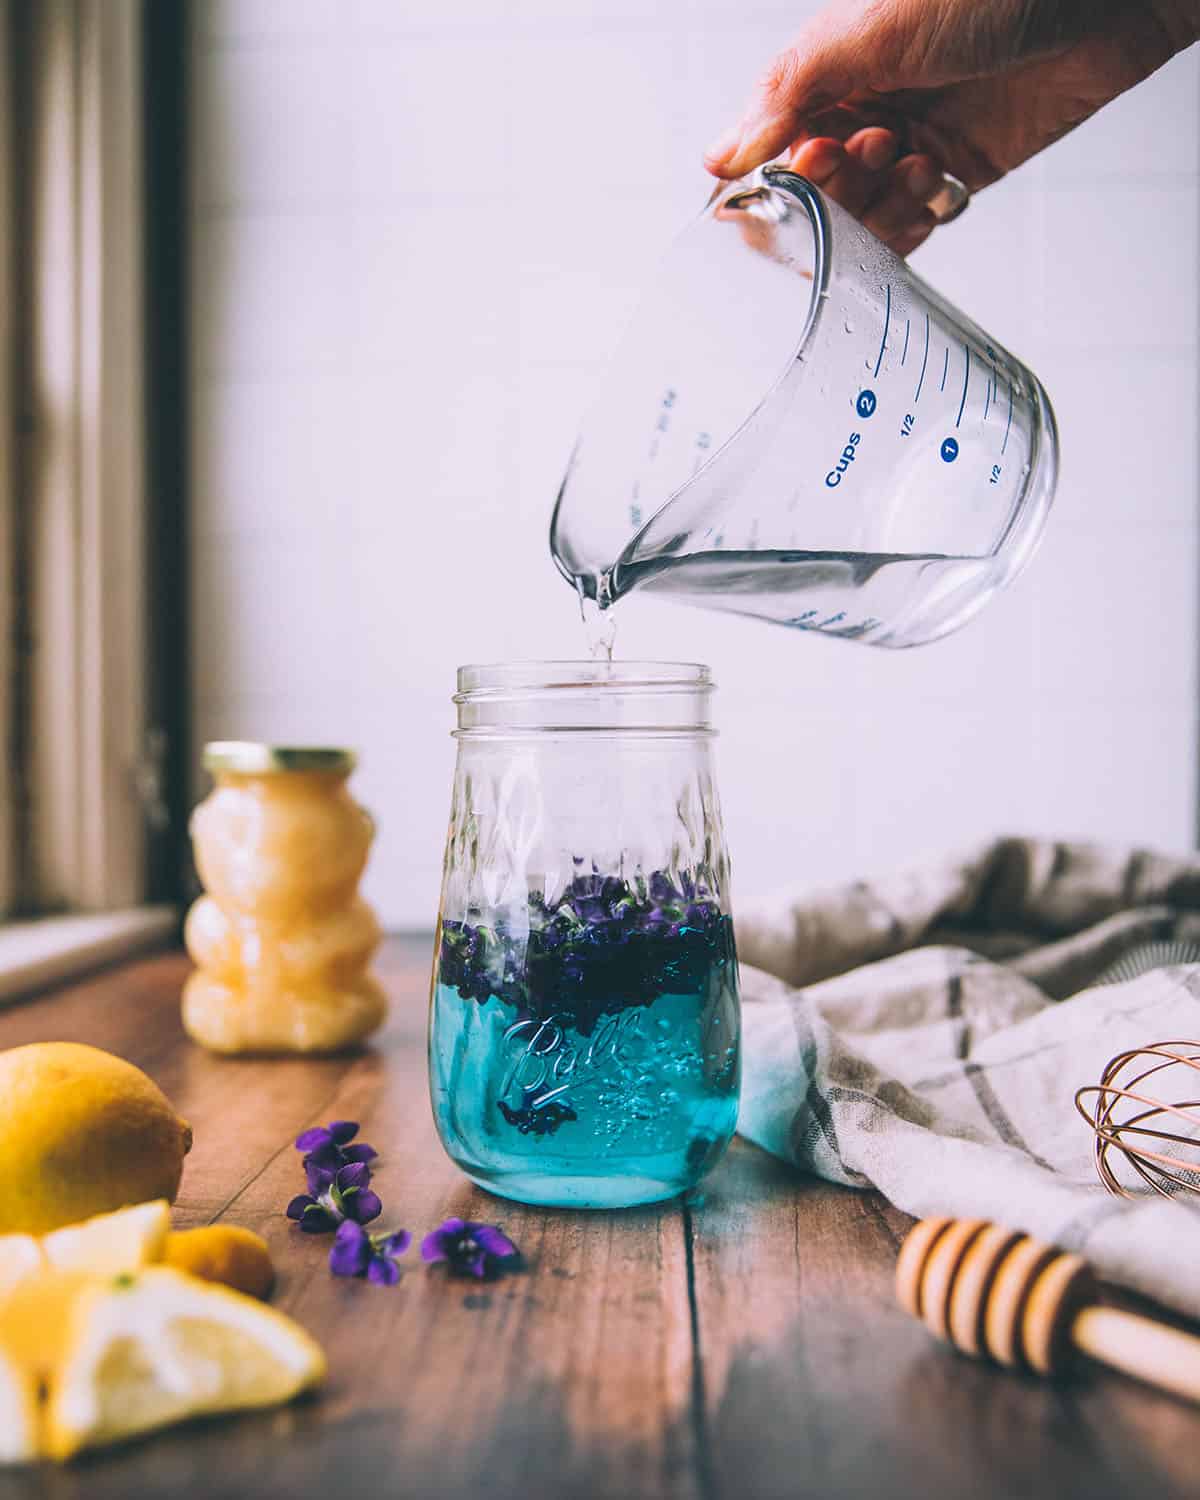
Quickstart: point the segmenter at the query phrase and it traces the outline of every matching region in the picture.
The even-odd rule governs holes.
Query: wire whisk
[[[1122,1157],[1149,1188],[1168,1199],[1183,1191],[1200,1193],[1200,1041],[1167,1041],[1122,1051],[1106,1064],[1099,1083],[1078,1089],[1075,1105],[1095,1133],[1094,1156],[1096,1170],[1105,1188],[1115,1196],[1134,1197],[1139,1189],[1119,1179],[1115,1165]]]

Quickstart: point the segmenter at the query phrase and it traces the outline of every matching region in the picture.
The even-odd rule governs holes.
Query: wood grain
[[[342,1491],[457,1500],[537,1496],[767,1500],[776,1496],[1077,1496],[1116,1493],[1190,1494],[1200,1419],[1194,1411],[1106,1376],[1067,1390],[974,1366],[937,1345],[893,1304],[891,1282],[898,1239],[909,1222],[876,1198],[806,1181],[739,1140],[695,1201],[621,1213],[587,1214],[510,1205],[474,1189],[441,1153],[429,1113],[424,1044],[429,943],[390,943],[382,966],[394,1009],[379,1040],[353,1057],[316,1061],[219,1059],[186,1042],[177,1014],[186,961],[175,953],[146,959],[0,1014],[0,1047],[57,1036],[105,1046],[140,1064],[161,1084],[196,1131],[175,1219],[182,1225],[227,1219],[265,1234],[280,1272],[275,1301],[319,1337],[330,1355],[331,1379],[320,1396],[278,1412],[192,1425],[65,1468],[0,1474],[0,1500],[281,1496],[301,1500]],[[526,1272],[482,1287],[424,1268],[411,1250],[401,1284],[389,1290],[329,1276],[326,1240],[300,1236],[281,1211],[302,1182],[292,1139],[307,1124],[350,1116],[382,1153],[375,1176],[389,1223],[422,1234],[450,1213],[501,1223],[526,1253]]]
[[[1200,1494],[1200,1474],[1194,1461],[1200,1436],[1200,1413],[1105,1374],[1082,1375],[1068,1386],[996,1370],[937,1343],[896,1303],[893,1282],[898,1243],[912,1221],[874,1196],[803,1181],[766,1155],[745,1148],[731,1151],[701,1203],[691,1207],[699,1347],[703,1361],[706,1449],[711,1463],[714,1494],[763,1497],[888,1495],[889,1500],[929,1500],[930,1496],[1098,1497],[1118,1494],[1165,1497]],[[1125,1431],[1110,1416],[1119,1411]]]

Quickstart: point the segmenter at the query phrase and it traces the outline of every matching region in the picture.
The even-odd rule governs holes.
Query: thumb
[[[774,158],[804,134],[805,121],[861,90],[895,88],[902,80],[884,76],[888,59],[899,55],[892,28],[876,9],[873,20],[865,18],[833,28],[827,20],[810,29],[773,61],[761,80],[740,123],[724,134],[705,154],[705,165],[712,174],[725,178],[737,177]]]

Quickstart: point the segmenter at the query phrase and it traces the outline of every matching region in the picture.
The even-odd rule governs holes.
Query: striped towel
[[[1200,963],[1176,963],[1115,984],[1123,963],[1136,973],[1139,954],[1179,955],[1179,945],[1200,945],[1200,859],[1027,839],[1005,839],[970,854],[905,874],[791,897],[737,921],[744,997],[744,1084],[739,1129],[743,1135],[810,1172],[837,1183],[875,1189],[913,1216],[940,1214],[991,1218],[1086,1255],[1102,1275],[1193,1315],[1200,1315],[1200,1194],[1120,1200],[1106,1194],[1094,1171],[1091,1130],[1073,1106],[1075,1089],[1098,1081],[1108,1058],[1126,1048],[1167,1040],[1200,1040]]]

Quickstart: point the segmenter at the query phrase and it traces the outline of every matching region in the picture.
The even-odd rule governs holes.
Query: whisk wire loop
[[[1125,1160],[1144,1184],[1163,1197],[1172,1198],[1180,1191],[1200,1192],[1200,1113],[1200,1099],[1159,1097],[1142,1089],[1150,1079],[1158,1079],[1154,1089],[1167,1089],[1169,1077],[1190,1077],[1190,1073],[1174,1075],[1173,1070],[1183,1069],[1200,1074],[1200,1042],[1176,1039],[1121,1051],[1106,1064],[1098,1084],[1081,1087],[1075,1094],[1075,1106],[1094,1132],[1094,1162],[1102,1184],[1114,1196],[1133,1196],[1137,1189],[1120,1180],[1112,1153]],[[1153,1150],[1145,1141],[1166,1143],[1175,1150]],[[1176,1120],[1189,1130],[1169,1128]],[[1130,1109],[1129,1105],[1145,1105],[1143,1110]],[[1128,1079],[1121,1075],[1139,1068]]]

